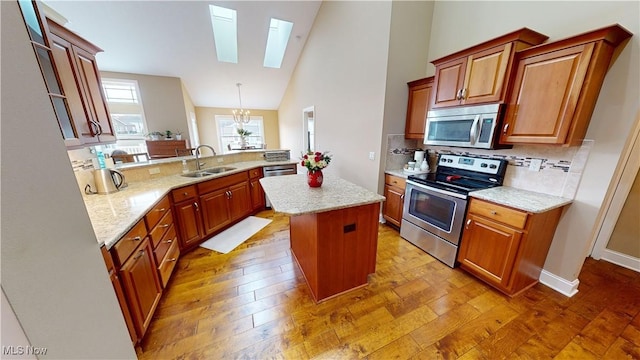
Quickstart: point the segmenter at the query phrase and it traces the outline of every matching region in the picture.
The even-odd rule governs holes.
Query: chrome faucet
[[[196,169],[201,171],[201,167],[206,164],[204,163],[200,163],[199,159],[200,149],[200,148],[205,147],[210,149],[214,157],[216,154],[216,153],[212,146],[206,145],[199,145],[195,150]]]

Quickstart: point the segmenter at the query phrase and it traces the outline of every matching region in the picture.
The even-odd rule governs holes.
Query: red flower
[[[308,159],[308,155],[305,154],[303,157],[305,160]]]
[[[322,154],[321,152],[315,152],[316,157],[319,156],[323,155]]]
[[[303,161],[305,160],[301,161],[301,166],[305,166],[305,161]]]

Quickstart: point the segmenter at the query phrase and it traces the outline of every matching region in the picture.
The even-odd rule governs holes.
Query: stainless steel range
[[[456,258],[467,206],[469,192],[502,185],[508,162],[502,159],[491,159],[452,155],[440,155],[436,174],[421,174],[409,176],[406,185],[403,216],[400,233],[402,237],[449,266],[454,267],[456,262]]]

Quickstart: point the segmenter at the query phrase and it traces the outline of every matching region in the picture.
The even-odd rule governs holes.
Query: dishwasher
[[[263,176],[266,177],[286,175],[292,175],[297,174],[297,164],[293,164],[271,165],[263,167]],[[265,194],[265,202],[267,208],[271,208],[271,204],[267,196]]]

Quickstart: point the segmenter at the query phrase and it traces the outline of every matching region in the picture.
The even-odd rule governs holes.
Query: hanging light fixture
[[[248,110],[244,110],[242,107],[241,94],[240,89],[241,83],[237,83],[239,98],[240,106],[240,110],[235,109],[232,111],[233,115],[234,122],[239,125],[244,124],[246,124],[250,122],[250,113]]]

